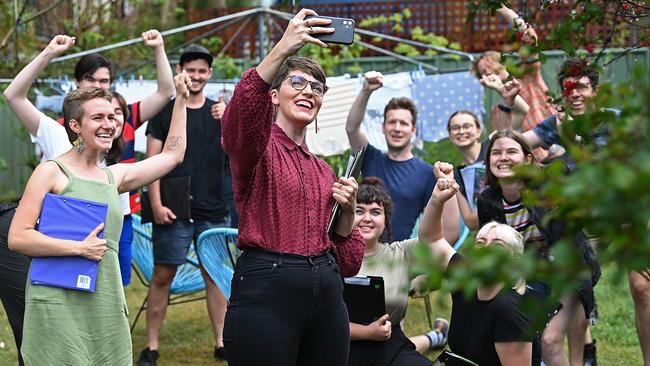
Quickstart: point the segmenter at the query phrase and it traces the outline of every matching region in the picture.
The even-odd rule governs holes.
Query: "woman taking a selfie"
[[[243,74],[225,111],[222,121],[223,146],[230,158],[234,194],[240,216],[238,247],[244,251],[237,262],[232,282],[232,290],[224,327],[224,344],[229,365],[346,365],[349,345],[349,331],[347,311],[342,295],[343,288],[341,276],[352,276],[358,272],[364,249],[363,239],[354,226],[357,184],[354,179],[338,178],[326,163],[310,152],[305,142],[306,127],[315,120],[327,90],[325,74],[320,66],[311,59],[293,56],[307,43],[327,47],[314,35],[334,32],[328,19],[304,18],[317,13],[304,8],[290,22],[282,38],[261,63]],[[332,236],[328,235],[329,216],[336,201],[343,209]]]

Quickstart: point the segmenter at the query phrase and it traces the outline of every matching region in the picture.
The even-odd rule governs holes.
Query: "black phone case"
[[[326,34],[314,34],[313,36],[327,43],[350,45],[354,42],[354,35],[355,21],[349,18],[345,18],[322,16],[309,16],[304,19],[306,20],[312,18],[319,18],[332,19],[331,25],[323,27],[331,27],[335,28],[335,32]]]

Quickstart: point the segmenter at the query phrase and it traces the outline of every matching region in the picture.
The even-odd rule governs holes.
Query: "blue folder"
[[[108,209],[107,204],[47,193],[44,199],[37,229],[41,233],[55,238],[82,241],[100,224],[105,222]],[[57,257],[34,257],[31,264],[30,273],[30,280],[32,284],[58,287],[91,292],[95,291],[98,267],[98,262],[78,256],[61,256]],[[97,237],[103,238],[103,229]]]

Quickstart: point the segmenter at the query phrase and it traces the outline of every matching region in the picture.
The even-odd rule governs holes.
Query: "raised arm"
[[[153,49],[157,75],[157,91],[143,99],[140,107],[141,117],[141,121],[146,121],[158,114],[169,101],[173,94],[174,90],[174,81],[171,69],[165,50],[163,36],[156,30],[149,30],[141,34],[145,45]]]
[[[269,140],[274,116],[275,108],[271,101],[269,90],[274,79],[285,59],[294,54],[307,43],[313,43],[325,48],[327,45],[310,34],[334,32],[334,28],[327,28],[323,27],[332,21],[321,18],[303,19],[309,15],[318,15],[313,10],[302,9],[289,23],[285,32],[280,40],[256,68],[246,71],[235,88],[232,98],[227,105],[222,118],[222,144],[225,151],[230,156],[233,178],[245,180],[252,172],[265,150]]]
[[[421,242],[429,243],[431,249],[432,257],[441,262],[446,268],[450,259],[456,252],[444,237],[444,229],[442,217],[445,202],[452,198],[458,192],[458,185],[453,178],[453,167],[446,163],[436,162],[434,168],[441,171],[445,174],[451,174],[452,179],[444,178],[437,179],[436,185],[429,201],[426,207],[419,227],[418,236]]]
[[[322,18],[312,18],[305,21],[306,16],[318,16],[316,12],[310,9],[302,9],[289,23],[280,41],[275,45],[271,51],[256,68],[257,72],[263,80],[270,84],[272,83],[282,64],[288,57],[297,53],[305,44],[310,43],[318,45],[326,49],[328,45],[318,39],[313,37],[312,34],[325,33],[332,33],[335,28],[326,28],[331,22],[331,20]]]
[[[521,32],[525,31],[528,26],[524,19],[523,19],[513,10],[509,8],[505,5],[501,5],[503,6],[497,10],[497,14],[501,16],[506,20],[508,24],[512,25],[514,29]]]
[[[24,126],[33,136],[37,136],[40,118],[40,113],[38,110],[27,97],[28,90],[39,74],[50,62],[54,58],[68,50],[75,42],[75,38],[64,35],[56,35],[50,42],[47,47],[19,72],[10,84],[4,91],[4,95],[7,100],[10,107]]]
[[[478,223],[478,216],[477,212],[472,209],[466,197],[462,194],[456,194],[458,205],[464,221],[466,225],[470,230],[474,230],[478,229],[479,224]]]
[[[534,130],[534,128],[523,133],[523,135],[527,142],[529,146],[533,149],[535,149],[544,145],[542,138],[540,138]]]
[[[159,179],[168,173],[183,162],[187,142],[186,135],[186,126],[187,120],[186,103],[189,96],[189,88],[191,84],[191,80],[184,71],[175,77],[176,91],[176,98],[174,103],[169,131],[161,153],[148,158],[142,161],[132,164],[116,164],[109,167],[113,172],[117,181],[120,193],[130,191],[136,189]]]
[[[37,166],[27,183],[25,190],[10,227],[8,235],[8,244],[10,249],[32,257],[51,256],[82,256],[88,259],[99,261],[107,249],[106,240],[97,238],[103,227],[103,223],[91,232],[86,239],[81,242],[53,238],[36,231],[36,225],[42,206],[45,194],[49,192],[58,192],[65,187],[68,181],[54,162],[47,162]]]
[[[513,79],[504,84],[497,75],[487,75],[481,78],[480,83],[486,87],[494,90],[500,94],[502,98],[496,118],[493,122],[493,127],[497,130],[511,129],[516,130],[520,130],[523,121],[528,113],[529,107],[525,100],[518,95],[520,90],[521,84],[519,80]]]
[[[372,93],[383,86],[383,76],[380,72],[374,71],[370,71],[364,74],[364,82],[361,91],[353,103],[348,114],[346,122],[346,131],[352,150],[357,151],[361,148],[365,148],[368,144],[367,136],[362,132],[360,128],[366,112],[368,101]]]

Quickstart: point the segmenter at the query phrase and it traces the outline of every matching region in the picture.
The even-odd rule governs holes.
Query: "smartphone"
[[[326,43],[350,45],[354,42],[354,35],[355,21],[350,18],[345,18],[322,16],[309,16],[304,19],[319,18],[331,19],[332,21],[330,25],[324,27],[334,27],[336,32],[324,34],[322,33],[313,35],[314,37],[319,39]]]

